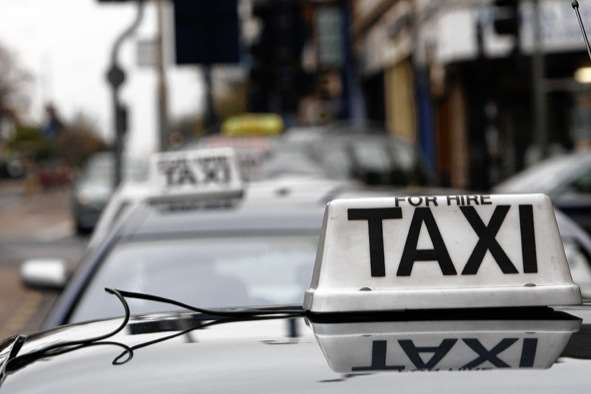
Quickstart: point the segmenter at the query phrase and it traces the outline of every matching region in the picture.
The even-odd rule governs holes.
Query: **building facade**
[[[518,34],[500,34],[495,21],[498,17],[498,3],[493,0],[358,0],[353,2],[353,32],[355,53],[360,66],[360,73],[368,118],[385,123],[389,132],[415,144],[431,163],[445,184],[461,188],[486,189],[540,157],[557,151],[588,147],[591,127],[589,88],[575,80],[575,73],[589,63],[577,22],[569,2],[539,0],[539,13],[535,13],[534,2],[525,0],[516,3],[518,11]],[[536,77],[534,66],[536,50],[542,53],[542,73]],[[535,94],[540,95],[545,111],[536,111]],[[535,22],[539,16],[541,40],[535,41]],[[582,10],[585,20],[591,20],[591,10]]]

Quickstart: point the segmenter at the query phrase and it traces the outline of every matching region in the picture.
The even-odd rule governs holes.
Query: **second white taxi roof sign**
[[[524,195],[471,195],[425,196],[334,200],[326,206],[322,235],[311,285],[305,295],[305,308],[313,313],[337,312],[456,308],[569,305],[581,303],[579,287],[572,282],[550,199],[542,194]]]
[[[165,152],[153,155],[151,163],[151,182],[157,194],[150,199],[156,201],[162,200],[166,201],[191,198],[223,198],[240,197],[243,193],[243,186],[238,169],[234,150],[230,148],[211,148],[194,150]]]

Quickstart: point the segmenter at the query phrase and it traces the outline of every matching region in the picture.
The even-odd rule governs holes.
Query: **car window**
[[[210,308],[259,305],[290,304],[301,304],[303,293],[310,280],[315,256],[317,240],[315,236],[289,236],[272,235],[268,236],[209,238],[193,238],[144,242],[140,241],[124,242],[115,247],[106,259],[82,296],[71,318],[71,322],[119,316],[123,313],[118,301],[104,291],[105,287],[156,294],[198,306]],[[167,305],[138,300],[130,300],[130,306],[133,314],[167,311],[174,308]]]
[[[586,172],[580,176],[573,181],[569,188],[572,191],[576,193],[587,194],[591,194],[591,172]]]
[[[573,169],[579,168],[589,161],[588,157],[575,156],[569,157],[560,157],[548,160],[532,167],[508,179],[495,187],[495,191],[501,193],[538,192],[551,193],[572,173]]]

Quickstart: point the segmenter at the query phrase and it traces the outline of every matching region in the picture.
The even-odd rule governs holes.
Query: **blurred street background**
[[[19,275],[20,264],[26,259],[54,256],[74,263],[82,256],[85,240],[74,236],[68,204],[69,189],[62,188],[41,193],[37,192],[33,193],[26,191],[26,184],[21,181],[1,181],[0,187],[0,253],[2,257],[0,263],[0,336],[5,337],[21,330],[31,331],[37,328],[43,315],[58,293],[43,293],[25,288],[21,283]]]
[[[591,66],[570,0],[172,0],[2,0],[0,10],[0,337],[37,328],[45,311],[59,293],[27,290],[19,278],[20,263],[31,258],[63,258],[73,270],[84,252],[91,231],[114,189],[126,179],[143,177],[150,153],[199,145],[216,146],[219,138],[252,138],[251,146],[265,147],[264,139],[288,137],[294,141],[318,134],[328,136],[321,143],[332,168],[344,167],[342,157],[330,157],[332,141],[355,130],[394,138],[420,157],[420,174],[403,185],[487,191],[513,175],[541,161],[565,153],[584,152],[591,147]],[[373,171],[347,171],[368,184],[399,185]],[[370,150],[351,160],[357,165],[365,159],[371,169],[390,159]],[[591,22],[591,2],[580,2],[584,23]],[[591,181],[577,184],[591,203]],[[289,164],[289,155],[273,169]]]

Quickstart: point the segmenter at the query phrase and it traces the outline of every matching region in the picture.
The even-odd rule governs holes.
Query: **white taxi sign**
[[[239,174],[234,151],[230,148],[212,148],[187,151],[179,151],[159,153],[153,156],[151,162],[151,183],[157,194],[150,200],[170,200],[197,197],[206,197],[210,198],[221,197],[240,197],[243,193],[243,185]]]
[[[304,308],[317,313],[418,309],[465,308],[566,305],[579,304],[581,300],[579,288],[572,281],[550,199],[542,194],[524,195],[474,195],[418,196],[332,200],[326,207],[322,233],[311,284],[305,295]]]

